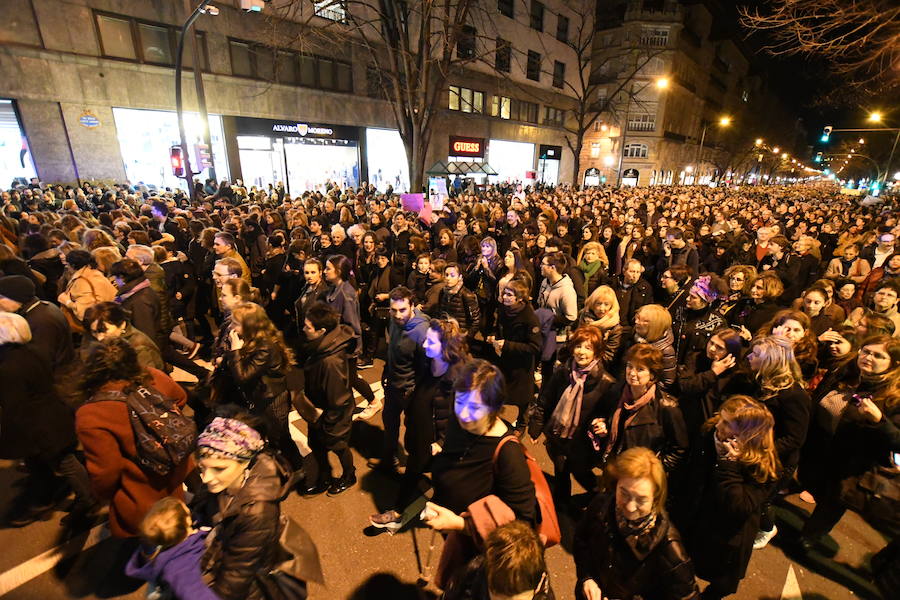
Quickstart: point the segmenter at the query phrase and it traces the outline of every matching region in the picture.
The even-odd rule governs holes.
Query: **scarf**
[[[640,408],[647,405],[655,397],[656,389],[656,384],[652,385],[643,395],[635,400],[632,396],[631,387],[626,384],[620,397],[619,401],[612,418],[606,450],[607,455],[611,454],[615,448],[619,430],[619,424],[623,417],[623,408],[626,413],[623,429],[629,425],[636,415]]]
[[[596,367],[599,361],[595,359],[584,368],[576,368],[573,361],[569,379],[569,384],[563,392],[551,416],[550,423],[550,429],[556,436],[566,439],[571,439],[580,423],[581,419],[584,384],[588,376]]]
[[[578,267],[584,274],[586,279],[589,279],[595,275],[597,271],[603,267],[603,263],[601,260],[597,260],[592,263],[587,263],[583,258]]]
[[[653,543],[656,537],[654,534],[657,524],[657,518],[658,514],[655,510],[646,516],[636,520],[629,520],[620,514],[617,505],[614,510],[617,526],[620,532],[639,559],[645,558],[652,548]]]
[[[126,300],[135,294],[139,291],[146,288],[150,286],[150,282],[148,279],[144,279],[144,280],[137,284],[129,290],[121,293],[116,297],[116,302],[121,304]]]

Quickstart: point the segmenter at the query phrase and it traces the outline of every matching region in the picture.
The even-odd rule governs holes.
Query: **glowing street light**
[[[881,123],[883,118],[882,112],[877,111],[873,111],[868,117],[868,121],[874,123]]]
[[[655,82],[656,87],[661,90],[667,89],[670,83],[669,79],[665,77],[659,77]]]
[[[757,146],[761,146],[763,143],[763,142],[762,138],[757,138],[755,141],[755,145]]]
[[[788,153],[784,152],[786,153],[782,153],[781,158],[787,160],[789,157]]]
[[[780,150],[780,148],[776,146],[776,147],[773,148],[772,151],[774,154],[778,154]]]
[[[732,118],[728,116],[724,116],[719,119],[719,125],[725,127],[729,126],[732,122]]]
[[[865,144],[865,139],[863,138],[859,138],[858,143],[861,144]]]

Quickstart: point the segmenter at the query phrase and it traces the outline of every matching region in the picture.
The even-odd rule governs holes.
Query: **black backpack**
[[[137,452],[134,462],[147,471],[163,476],[167,475],[189,455],[195,448],[197,437],[197,430],[193,420],[183,415],[175,404],[155,390],[144,386],[140,386],[124,391],[111,390],[99,392],[91,398],[91,402],[113,400],[126,402],[128,410]]]

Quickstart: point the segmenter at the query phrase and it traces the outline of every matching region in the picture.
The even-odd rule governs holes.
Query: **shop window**
[[[498,0],[498,9],[501,14],[505,16],[510,18],[514,18],[514,0]]]
[[[496,41],[496,46],[495,69],[499,72],[510,73],[511,57],[511,43],[507,40],[498,37]]]
[[[647,114],[640,115],[633,115],[629,117],[628,126],[628,131],[635,131],[646,132],[655,130],[655,115]]]
[[[342,0],[314,0],[315,16],[338,22],[346,22],[346,3]]]
[[[568,43],[569,21],[568,17],[562,15],[558,15],[556,38],[560,41],[564,43]]]
[[[564,88],[565,78],[565,70],[566,64],[560,61],[554,61],[553,81],[552,82],[553,87],[560,88]]]
[[[624,148],[624,156],[627,158],[647,158],[648,154],[648,146],[645,144],[632,143],[630,144],[626,144]]]
[[[137,60],[137,55],[135,49],[130,20],[117,18],[105,15],[97,15],[97,24],[100,37],[102,52],[104,56]]]
[[[527,55],[526,76],[529,79],[535,81],[539,81],[541,68],[541,54],[537,52],[529,50]]]
[[[549,106],[545,106],[544,123],[545,125],[558,126],[563,126],[565,112],[564,110]]]
[[[592,142],[590,146],[590,158],[600,158],[601,145],[599,142]]]
[[[492,101],[491,116],[498,117],[504,119],[511,119],[511,105],[512,101],[510,97],[493,96]]]
[[[483,101],[484,97],[483,92],[457,86],[449,86],[449,109],[470,113],[483,113]]]
[[[545,9],[544,4],[536,0],[532,0],[530,14],[530,27],[540,32],[543,32],[544,13]]]
[[[475,57],[475,46],[477,29],[469,25],[464,25],[461,30],[457,42],[457,57],[460,59],[469,59]]]

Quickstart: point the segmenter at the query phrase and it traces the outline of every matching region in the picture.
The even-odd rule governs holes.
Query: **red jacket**
[[[166,476],[145,472],[131,458],[137,454],[126,403],[115,400],[88,402],[76,411],[76,432],[85,452],[86,464],[94,492],[102,499],[110,502],[109,524],[112,534],[117,537],[129,537],[137,535],[140,522],[153,504],[158,500],[167,496],[182,498],[182,483],[194,465],[191,455]],[[187,396],[184,390],[166,374],[156,369],[147,368],[152,380],[151,386],[181,407],[186,403]],[[124,389],[129,383],[125,381],[114,381],[103,385],[99,391]]]

